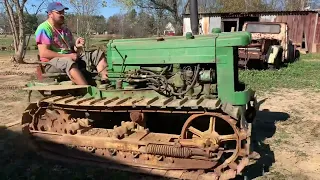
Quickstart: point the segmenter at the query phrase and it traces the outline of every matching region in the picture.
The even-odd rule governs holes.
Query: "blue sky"
[[[120,7],[116,7],[112,5],[112,0],[107,0],[107,2],[108,6],[103,8],[104,7],[99,8],[99,15],[103,15],[106,19],[107,18],[117,13],[120,13],[121,11]],[[38,0],[28,0],[27,3],[27,8],[29,12],[30,13],[34,13],[42,1]],[[46,8],[46,5],[44,5],[41,7],[45,9],[41,11],[44,13]],[[31,5],[35,5],[37,7],[32,7]],[[51,1],[53,0],[49,0]]]

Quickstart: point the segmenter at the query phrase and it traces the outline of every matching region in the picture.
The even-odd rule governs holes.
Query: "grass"
[[[0,47],[9,47],[12,43],[13,45],[13,36],[11,35],[9,35],[5,37],[4,35],[0,35]],[[34,49],[35,45],[36,45],[35,41],[34,36],[31,36],[30,39],[28,46],[29,47],[32,49]],[[28,37],[27,35],[26,39],[28,40],[29,35]]]
[[[257,70],[241,70],[239,76],[240,80],[247,84],[251,88],[257,91],[263,91],[270,90],[276,88],[285,88],[302,89],[306,88],[311,89],[320,89],[320,75],[319,71],[320,67],[320,54],[309,54],[307,55],[302,55],[299,60],[293,63],[288,65],[288,67],[284,67],[279,70],[265,70],[261,71]],[[314,59],[319,59],[318,61]]]

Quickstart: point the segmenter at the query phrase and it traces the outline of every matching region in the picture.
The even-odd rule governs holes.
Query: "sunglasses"
[[[64,15],[65,13],[65,11],[64,10],[60,11],[53,10],[52,12],[54,12],[60,15]]]

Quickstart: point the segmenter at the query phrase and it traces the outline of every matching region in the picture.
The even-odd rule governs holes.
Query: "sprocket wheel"
[[[72,135],[77,134],[77,130],[78,130],[84,127],[90,127],[88,119],[76,118],[71,118],[71,115],[66,112],[63,110],[58,109],[54,110],[45,109],[42,113],[35,117],[33,121],[33,125],[31,130],[36,129],[34,130],[53,132],[65,134],[70,134]]]

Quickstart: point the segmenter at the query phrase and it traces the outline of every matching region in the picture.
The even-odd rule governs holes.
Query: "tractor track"
[[[91,99],[77,99],[77,105],[69,105],[66,108],[62,99],[70,103],[71,101],[76,99],[69,96],[63,97],[54,97],[44,98],[43,101],[46,105],[50,100],[61,103],[56,104],[51,102],[49,106],[43,105],[41,101],[36,104],[31,105],[24,114],[22,125],[23,132],[30,137],[31,142],[39,154],[49,158],[69,162],[82,163],[96,165],[118,170],[155,175],[159,175],[170,178],[185,179],[215,179],[217,180],[232,179],[241,174],[241,172],[249,162],[245,149],[240,149],[240,140],[246,139],[248,135],[243,135],[239,129],[235,126],[236,121],[229,116],[216,113],[217,117],[225,119],[233,128],[238,135],[221,135],[221,139],[229,140],[234,138],[239,144],[238,149],[226,151],[233,155],[217,167],[215,161],[210,160],[188,158],[193,154],[196,156],[204,156],[203,151],[196,148],[189,148],[198,146],[194,142],[186,139],[180,143],[192,146],[175,147],[172,143],[164,141],[149,147],[150,143],[154,142],[151,137],[149,141],[147,136],[165,139],[168,135],[149,133],[148,130],[141,129],[132,134],[128,134],[132,124],[137,124],[139,120],[138,115],[133,115],[131,121],[123,122],[121,126],[110,130],[94,129],[87,127],[88,123],[87,120],[70,121],[70,115],[59,112],[73,111],[83,112],[83,108],[79,106],[82,103],[94,104]],[[48,120],[49,115],[37,115],[42,111],[46,111],[49,107],[58,112],[57,121]],[[51,146],[47,143],[48,139],[50,143],[67,145],[77,152],[82,151],[86,152],[86,155],[78,155],[72,151],[64,150],[55,145]],[[195,118],[203,114],[202,110],[195,114],[193,110],[187,122],[191,121]],[[213,157],[220,159],[221,154],[225,151],[221,149]],[[88,112],[101,112],[98,107],[88,109]],[[136,149],[135,143],[139,144],[145,148]],[[47,122],[54,122],[51,126]],[[126,141],[129,137],[134,138]],[[42,118],[47,117],[44,122]],[[110,159],[115,161],[110,163]],[[168,110],[167,113],[173,113]],[[180,113],[186,113],[181,110]],[[217,121],[214,118],[213,122]],[[149,112],[153,110],[146,110]],[[210,118],[210,125],[212,124]]]

